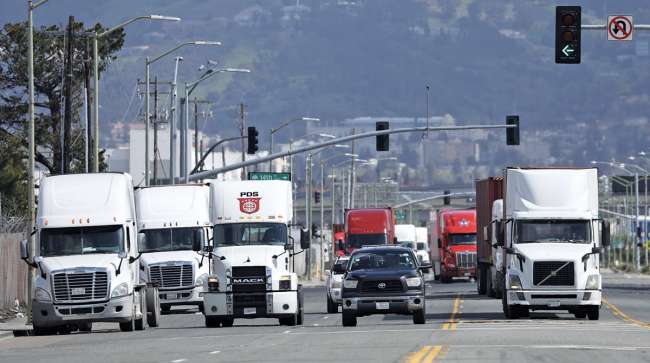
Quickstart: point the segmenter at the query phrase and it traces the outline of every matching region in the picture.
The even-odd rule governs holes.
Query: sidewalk
[[[650,289],[650,275],[637,273],[630,273],[612,270],[608,268],[601,268],[603,287],[618,288],[633,288]]]
[[[18,317],[20,318],[15,318],[2,323],[0,323],[0,339],[2,339],[9,336],[13,336],[14,331],[22,332],[26,332],[32,330],[32,326],[27,324],[27,317]]]

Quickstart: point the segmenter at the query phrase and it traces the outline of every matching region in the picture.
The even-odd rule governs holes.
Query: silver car
[[[340,256],[335,261],[328,275],[326,284],[327,288],[327,313],[338,313],[338,307],[341,303],[341,289],[342,279],[346,269],[349,260],[349,256]]]

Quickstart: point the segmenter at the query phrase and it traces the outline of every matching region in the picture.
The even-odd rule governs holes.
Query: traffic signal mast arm
[[[474,192],[457,192],[459,193],[454,193],[442,194],[428,197],[393,205],[392,207],[393,209],[402,208],[407,206],[442,198],[447,197],[454,198],[458,198],[475,197],[476,193]]]
[[[255,159],[229,165],[224,167],[197,173],[189,176],[189,181],[193,181],[212,178],[222,173],[261,163],[288,156],[298,154],[328,146],[339,144],[354,140],[382,135],[405,133],[433,131],[450,131],[490,129],[518,129],[518,125],[468,125],[466,126],[419,127],[402,128],[379,131],[373,131],[346,136],[294,149],[273,154]]]

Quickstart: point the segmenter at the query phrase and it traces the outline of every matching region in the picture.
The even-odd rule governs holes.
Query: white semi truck
[[[494,200],[493,205],[492,236],[485,235],[492,238],[492,245],[504,256],[493,261],[504,265],[498,267],[504,278],[502,300],[504,314],[508,318],[527,316],[530,310],[564,310],[574,314],[578,318],[598,319],[601,302],[601,278],[599,264],[599,253],[602,247],[609,245],[609,224],[599,219],[597,169],[539,168],[506,168],[504,175],[504,187],[503,200]]]
[[[415,225],[411,224],[395,224],[395,236],[397,243],[405,247],[408,247],[416,251],[416,229]]]
[[[425,264],[431,264],[430,257],[430,249],[428,241],[428,229],[425,227],[416,227],[416,240],[415,238],[416,246],[416,255],[420,263]]]
[[[140,262],[140,277],[143,282],[158,286],[159,292],[161,311],[169,311],[172,306],[185,305],[193,305],[203,309],[201,293],[209,275],[211,263],[201,254],[193,251],[193,244],[198,243],[203,251],[208,246],[212,231],[210,220],[210,189],[208,185],[199,184],[154,186],[137,189],[135,193],[137,217],[140,234],[140,249],[143,253]]]
[[[41,179],[35,234],[37,241],[37,251],[29,251],[27,240],[21,243],[21,258],[36,270],[31,311],[34,333],[38,335],[44,334],[67,333],[74,330],[91,331],[93,322],[118,322],[122,331],[145,330],[145,318],[151,326],[158,326],[157,290],[140,283],[139,276],[136,216],[132,180],[128,174],[116,173],[99,173],[52,176]],[[147,318],[147,304],[152,312]]]
[[[291,183],[287,181],[213,181],[211,184],[213,207],[212,211],[214,255],[213,262],[223,260],[226,264],[227,283],[219,276],[211,276],[204,292],[204,312],[207,326],[232,326],[234,318],[278,318],[281,325],[301,325],[303,320],[303,300],[301,287],[293,267],[293,257],[302,251],[294,253],[294,243],[289,233],[292,216],[292,200]],[[300,245],[303,250],[309,248],[308,234],[302,231]],[[210,289],[210,284],[214,280],[220,289]],[[221,306],[227,304],[227,312],[225,316]]]

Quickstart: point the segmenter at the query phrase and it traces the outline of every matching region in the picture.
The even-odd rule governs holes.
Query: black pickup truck
[[[381,246],[377,247],[367,247],[354,251],[350,257],[343,280],[342,293],[342,320],[343,326],[357,326],[357,317],[375,314],[393,314],[412,315],[414,324],[424,324],[426,311],[425,296],[425,285],[423,277],[423,271],[431,268],[431,265],[420,265],[412,249],[398,246]]]

